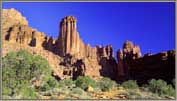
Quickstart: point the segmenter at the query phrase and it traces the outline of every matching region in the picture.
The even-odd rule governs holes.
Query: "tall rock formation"
[[[95,55],[96,57],[96,49],[91,47],[88,43],[88,45],[85,45],[79,36],[79,32],[78,34],[76,24],[77,21],[75,17],[73,16],[67,16],[63,18],[60,23],[60,30],[58,39],[58,43],[55,45],[57,45],[58,53],[60,56],[66,56],[67,54],[79,56],[77,57],[84,57],[93,56]]]
[[[80,44],[82,45],[83,44],[80,39],[76,28],[76,20],[73,16],[69,16],[64,18],[63,18],[61,22],[60,23],[60,30],[59,37],[58,39],[60,44],[58,48],[60,49],[60,53],[58,53],[62,56],[65,56],[67,54],[72,54],[77,53],[79,52]]]

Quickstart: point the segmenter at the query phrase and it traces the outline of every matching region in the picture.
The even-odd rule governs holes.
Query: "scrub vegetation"
[[[149,81],[149,83],[142,86],[139,86],[135,80],[129,80],[119,84],[112,80],[106,77],[104,77],[96,81],[88,76],[80,76],[75,80],[70,79],[66,79],[58,81],[53,77],[51,75],[50,65],[49,65],[47,60],[40,56],[32,54],[24,50],[16,52],[10,52],[2,58],[2,67],[3,65],[2,74],[2,93],[3,99],[112,99],[167,99],[175,99],[176,92],[175,91],[175,78],[171,84],[167,84],[164,80],[157,80],[153,79]]]

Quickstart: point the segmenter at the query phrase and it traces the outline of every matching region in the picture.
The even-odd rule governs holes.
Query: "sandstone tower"
[[[78,32],[77,31],[77,27],[76,23],[77,21],[75,17],[71,16],[67,16],[63,18],[60,23],[60,29],[59,33],[58,42],[57,48],[59,49],[59,54],[60,56],[64,56],[68,54],[72,55],[76,55],[80,57],[83,57],[91,55],[91,54],[88,53],[93,52],[92,55],[95,55],[96,51],[95,49],[90,47],[90,45],[85,45],[79,36]]]
[[[79,38],[79,37],[76,27],[76,18],[72,16],[68,16],[68,17],[63,18],[61,22],[60,23],[60,30],[58,39],[60,44],[59,47],[61,49],[60,51],[60,55],[64,56],[69,53],[71,54],[78,53],[79,51],[79,43],[83,44],[80,42],[82,42]]]

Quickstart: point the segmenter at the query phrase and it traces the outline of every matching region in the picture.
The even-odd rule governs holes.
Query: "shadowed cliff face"
[[[144,84],[148,82],[148,80],[155,79],[162,79],[168,82],[169,84],[175,77],[175,51],[173,50],[158,53],[153,55],[154,54],[146,54],[143,56],[141,56],[141,51],[139,46],[132,44],[134,43],[130,41],[126,41],[123,45],[123,49],[119,49],[117,52],[118,65],[117,66],[117,81],[122,81],[130,79],[137,80],[138,84]]]
[[[148,56],[145,56],[142,58],[137,59],[133,60],[132,61],[129,65],[130,66],[129,71],[129,78],[137,80],[139,84],[143,84],[147,83],[147,81],[153,78],[156,79],[161,79],[167,81],[169,84],[175,77],[175,51],[173,50],[172,50],[165,52],[161,52],[157,54]]]

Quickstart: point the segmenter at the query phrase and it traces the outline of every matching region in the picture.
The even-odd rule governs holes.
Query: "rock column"
[[[76,23],[76,18],[72,16],[68,16],[64,18],[63,18],[60,24],[60,34],[58,40],[59,40],[60,54],[61,56],[65,56],[67,54],[73,54],[78,52],[79,42],[79,35],[77,35],[78,33],[77,34]]]

